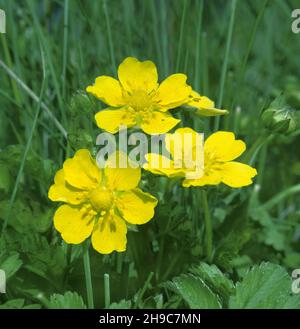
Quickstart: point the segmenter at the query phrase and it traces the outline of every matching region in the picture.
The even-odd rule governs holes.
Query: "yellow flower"
[[[91,236],[93,248],[103,254],[108,254],[115,250],[121,252],[126,250],[126,244],[127,222],[131,224],[143,224],[149,221],[154,215],[154,209],[157,204],[156,198],[137,187],[141,177],[141,169],[130,167],[130,162],[125,154],[119,152],[110,156],[103,169],[99,168],[88,150],[82,149],[75,153],[74,157],[65,161],[62,168],[55,175],[54,184],[50,187],[48,195],[52,201],[58,201],[67,203],[58,208],[54,216],[54,226],[60,233],[65,242],[78,245]],[[129,165],[125,168],[120,166],[114,169],[111,165],[115,155],[119,161]]]
[[[167,160],[163,156],[155,154],[147,154],[146,157],[147,162],[144,166],[145,169],[155,174],[165,175],[169,177],[175,177],[184,178],[182,184],[185,187],[211,185],[216,185],[223,183],[234,188],[238,188],[252,184],[252,178],[257,175],[257,171],[249,165],[234,161],[237,158],[245,151],[246,147],[245,143],[243,141],[235,139],[235,135],[231,132],[226,132],[220,131],[213,134],[205,141],[204,148],[204,168],[202,177],[195,179],[187,179],[186,173],[192,172],[193,168],[176,168],[173,161],[175,153],[173,147],[169,150],[172,157],[170,168],[163,168],[162,163]],[[176,130],[174,134],[167,134],[171,135],[187,133],[197,134],[198,133],[189,128],[182,128]],[[193,145],[190,145],[189,149],[194,152]],[[154,163],[159,165],[157,166],[153,166],[154,160],[160,159]]]
[[[214,116],[227,114],[228,112],[229,111],[215,108],[215,103],[207,97],[201,95],[195,91],[192,91],[190,95],[190,99],[189,101],[186,105],[193,107],[197,109],[196,114],[204,116]]]
[[[181,121],[174,118],[167,111],[187,103],[190,99],[191,87],[186,84],[187,77],[183,74],[174,74],[165,79],[161,84],[158,84],[158,74],[155,64],[151,61],[140,62],[136,58],[128,57],[119,65],[118,72],[118,80],[108,76],[101,76],[96,79],[94,85],[86,87],[86,91],[92,94],[111,107],[99,112],[95,116],[96,122],[99,127],[111,133],[116,133],[120,125],[129,127],[138,126],[147,134],[159,134],[166,133]]]
[[[200,149],[202,145],[202,137],[191,128],[179,128],[172,134],[169,133],[165,135],[165,145],[166,149],[171,155],[171,159],[164,155],[152,153],[144,155],[147,161],[144,165],[143,168],[155,174],[164,175],[174,178],[177,177],[183,177],[187,174],[195,171],[194,165],[198,159],[198,167],[203,166],[202,158],[196,159],[196,144]],[[195,138],[200,137],[198,146],[196,143],[197,141]],[[201,151],[198,154],[202,155]]]

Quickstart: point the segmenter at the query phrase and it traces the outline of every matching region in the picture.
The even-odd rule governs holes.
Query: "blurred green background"
[[[234,281],[241,280],[249,266],[266,261],[281,265],[288,271],[300,266],[300,158],[299,153],[300,131],[297,127],[287,134],[267,130],[261,119],[261,113],[278,96],[285,95],[285,103],[280,108],[294,108],[296,118],[300,109],[300,35],[291,32],[292,10],[300,6],[299,1],[285,0],[256,1],[244,0],[235,1],[167,0],[115,0],[82,1],[78,0],[10,1],[0,0],[0,7],[6,11],[6,34],[0,34],[0,228],[8,225],[0,240],[0,266],[9,272],[8,290],[6,295],[0,295],[1,303],[13,302],[7,306],[20,307],[81,306],[74,296],[64,297],[58,305],[49,299],[52,294],[75,290],[86,299],[81,246],[71,248],[63,243],[52,225],[52,216],[57,206],[48,200],[47,192],[56,171],[67,156],[71,156],[77,148],[87,147],[95,152],[94,141],[99,131],[92,116],[104,105],[85,94],[84,90],[98,75],[115,75],[118,64],[127,56],[154,61],[158,68],[160,80],[175,72],[187,73],[189,84],[200,93],[209,97],[231,112],[220,120],[220,129],[233,131],[248,144],[248,150],[243,160],[252,163],[260,172],[253,186],[241,190],[231,190],[223,186],[207,189],[214,226],[214,264]],[[205,259],[203,249],[204,232],[202,207],[197,189],[183,190],[179,185],[145,173],[143,187],[161,200],[155,219],[135,232],[129,232],[127,253],[119,255],[103,256],[91,251],[91,263],[96,307],[104,307],[103,273],[110,273],[111,301],[128,300],[121,306],[142,307],[177,307],[188,304],[185,297],[160,284],[186,271],[192,266]],[[198,117],[189,113],[179,114],[179,110],[174,110],[174,116],[182,116],[182,125],[194,127],[208,135],[213,131],[218,120]],[[222,97],[222,73],[226,51],[228,45],[228,65],[226,70]],[[233,22],[232,41],[228,44],[230,16]]]

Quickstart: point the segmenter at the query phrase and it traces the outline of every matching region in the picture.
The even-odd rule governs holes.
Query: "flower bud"
[[[297,116],[296,111],[290,108],[289,108],[284,107],[279,109],[275,108],[269,108],[264,111],[263,112],[261,116],[262,121],[265,127],[272,132],[275,133],[287,134],[291,133],[296,130],[298,124],[298,120]]]

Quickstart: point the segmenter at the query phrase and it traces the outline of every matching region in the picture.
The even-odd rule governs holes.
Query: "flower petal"
[[[53,201],[57,201],[66,202],[75,205],[77,205],[81,203],[85,200],[85,195],[84,191],[81,190],[74,187],[73,187],[66,182],[64,176],[64,172],[61,168],[61,170],[58,170],[55,176],[54,181],[55,182],[50,188],[48,194],[49,199]]]
[[[190,96],[190,100],[187,104],[187,105],[192,107],[197,108],[197,110],[196,114],[204,116],[210,116],[223,115],[228,113],[228,111],[215,108],[215,103],[207,97],[206,96],[202,96],[193,90]]]
[[[127,237],[126,239],[127,227],[125,221],[115,214],[110,214],[105,217],[99,220],[93,231],[92,236],[92,242],[93,248],[97,251],[102,254],[108,254],[114,251],[122,252],[126,250]]]
[[[217,161],[225,162],[233,160],[240,156],[244,152],[246,148],[245,143],[241,140],[235,140],[235,136],[233,132],[228,132],[220,131],[213,134],[205,141],[204,150],[205,156],[209,157],[209,155],[213,155]]]
[[[137,188],[131,191],[127,191],[121,194],[121,195],[117,200],[117,207],[124,219],[128,222],[132,224],[143,224],[148,222],[154,215],[154,209],[159,201],[155,197],[148,193],[146,193],[141,190]]]
[[[210,175],[204,174],[201,178],[197,179],[187,179],[183,180],[182,185],[183,187],[198,186],[213,185],[217,185],[221,183],[222,179],[221,175],[219,171],[214,171],[209,174]]]
[[[168,113],[163,113],[158,111],[154,111],[151,115],[152,116],[148,116],[142,120],[141,127],[141,128],[145,133],[150,134],[163,134],[169,131],[174,127],[181,121],[179,120],[174,118]]]
[[[119,66],[118,70],[118,74],[119,80],[126,91],[131,92],[137,90],[142,90],[149,93],[153,90],[157,89],[158,85],[157,83],[158,77],[157,70],[155,65],[152,61],[147,61],[141,62],[135,58],[131,57],[127,57]]]
[[[191,128],[185,127],[183,128],[178,128],[174,133],[170,134],[166,134],[165,141],[166,148],[170,153],[174,159],[183,159],[185,155],[186,157],[192,154],[192,159],[195,160],[196,158],[196,151],[201,152],[201,157],[203,154],[203,135],[202,135]]]
[[[144,169],[154,174],[160,175],[164,175],[168,177],[184,177],[185,173],[184,169],[182,168],[175,168],[174,163],[174,161],[162,155],[153,153],[150,153],[145,155],[146,161],[148,162],[143,165]]]
[[[118,131],[120,126],[126,126],[127,128],[131,127],[135,125],[135,119],[131,116],[129,114],[125,107],[121,109],[111,110],[107,109],[99,112],[95,115],[95,119],[98,127],[107,131],[110,133],[114,134]]]
[[[92,94],[96,97],[98,98],[105,103],[113,107],[118,107],[122,106],[126,103],[125,102],[122,95],[122,89],[120,84],[119,81],[111,77],[107,76],[101,76],[96,78],[94,85],[86,87],[86,91]]]
[[[79,189],[89,190],[91,189],[100,182],[102,177],[100,169],[97,167],[96,162],[91,156],[89,150],[85,149],[81,149],[76,152],[73,158],[66,160],[63,165],[64,175],[65,180],[71,185]]]
[[[77,207],[66,205],[61,205],[57,210],[54,216],[54,225],[57,231],[59,231],[64,241],[68,243],[77,244],[81,243],[90,236],[94,226],[93,216],[87,215]]]
[[[113,190],[117,190],[122,191],[129,190],[135,188],[138,184],[141,178],[141,169],[138,165],[128,158],[126,154],[119,151],[111,154],[106,162],[104,171],[106,182],[107,187]]]
[[[157,94],[155,99],[158,104],[161,108],[162,111],[166,111],[184,104],[188,101],[191,91],[191,87],[186,84],[187,76],[184,74],[177,73],[179,74],[174,74],[165,79],[160,85],[157,91]]]
[[[222,182],[227,185],[231,187],[236,188],[245,186],[250,185],[253,183],[252,178],[256,176],[258,174],[257,173],[256,169],[246,164],[241,163],[237,162],[228,162],[222,165]]]

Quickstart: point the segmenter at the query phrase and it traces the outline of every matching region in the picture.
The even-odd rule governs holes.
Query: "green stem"
[[[267,210],[271,209],[284,199],[294,194],[300,193],[300,184],[287,188],[286,190],[285,190],[279,193],[273,197],[259,208],[266,210]]]
[[[13,79],[33,100],[37,103],[41,102],[41,108],[46,112],[49,117],[54,123],[57,128],[62,134],[66,139],[67,137],[67,131],[57,119],[51,111],[44,102],[40,100],[40,97],[38,97],[22,80],[7,66],[0,58],[0,68],[1,68],[7,73],[9,77]]]
[[[194,87],[196,91],[199,91],[200,87],[200,49],[202,24],[203,10],[203,0],[199,0],[197,10],[199,15],[197,21],[196,41],[195,61],[195,65],[194,68],[195,72],[194,79]]]
[[[253,165],[255,161],[258,154],[263,146],[267,145],[271,142],[274,137],[274,135],[272,134],[268,136],[263,135],[259,136],[255,142],[251,147],[248,152],[243,158],[243,162],[245,162],[249,164],[249,165]]]
[[[110,278],[109,274],[105,273],[104,276],[104,294],[105,304],[105,308],[109,308],[110,304]]]
[[[143,287],[140,291],[140,293],[139,293],[135,303],[135,308],[138,308],[141,301],[146,291],[147,290],[150,283],[154,274],[153,272],[150,272],[146,281]]]
[[[33,137],[36,127],[41,109],[42,99],[44,95],[44,92],[46,84],[46,70],[45,66],[44,53],[42,49],[41,50],[41,54],[43,69],[43,77],[40,95],[36,111],[29,135],[21,162],[16,179],[12,194],[11,195],[9,202],[8,209],[3,225],[1,234],[3,235],[6,229],[11,215],[12,209],[17,193],[20,181],[21,181],[22,176],[25,165],[26,160],[32,143]]]
[[[212,260],[212,241],[213,237],[212,224],[207,197],[207,194],[205,190],[201,190],[202,199],[202,203],[204,212],[205,228],[205,239],[206,253],[209,264]]]
[[[252,49],[253,47],[254,42],[257,30],[258,27],[262,17],[263,17],[264,12],[269,0],[265,0],[262,5],[260,9],[251,32],[250,38],[245,56],[242,65],[241,72],[239,78],[239,84],[241,84],[242,83],[244,78],[248,60]]]
[[[223,100],[224,89],[227,71],[228,65],[229,54],[231,46],[231,42],[232,38],[234,23],[235,19],[235,15],[237,0],[232,0],[231,6],[231,10],[230,21],[227,36],[224,61],[223,63],[221,77],[220,88],[217,106],[219,108],[221,108]],[[215,128],[216,132],[219,128],[220,122],[220,117],[216,117],[215,126]]]
[[[1,35],[2,44],[4,49],[4,56],[7,63],[8,63],[8,67],[13,68],[12,60],[10,54],[7,44],[7,39],[3,36],[5,35]],[[14,98],[19,107],[22,103],[22,100],[18,89],[16,83],[14,79],[10,76],[11,86],[12,84],[12,89],[14,96]]]
[[[160,7],[159,8],[160,17],[161,25],[161,29],[160,33],[161,37],[162,60],[163,64],[163,75],[166,77],[169,71],[169,53],[168,48],[169,44],[168,35],[168,14],[166,6],[166,0],[162,0],[158,2]]]
[[[107,7],[106,0],[104,0],[103,3],[103,7],[106,23],[107,27],[107,31],[109,46],[110,55],[111,59],[112,67],[116,75],[117,69],[115,55],[113,41],[111,28],[110,19]]]
[[[186,14],[186,10],[187,4],[188,1],[184,1],[182,17],[181,16],[180,32],[178,46],[177,56],[176,65],[176,72],[180,71],[179,70],[180,61],[181,57],[182,44],[183,38],[184,26]]]
[[[93,290],[92,285],[91,270],[90,265],[89,248],[87,245],[86,248],[84,248],[83,260],[84,264],[84,269],[86,285],[87,292],[88,308],[90,309],[94,309],[94,305]]]
[[[62,78],[62,95],[65,100],[66,92],[66,73],[67,63],[68,43],[68,32],[69,28],[68,24],[69,18],[69,0],[65,0],[64,7],[64,27],[63,46],[63,59]]]

